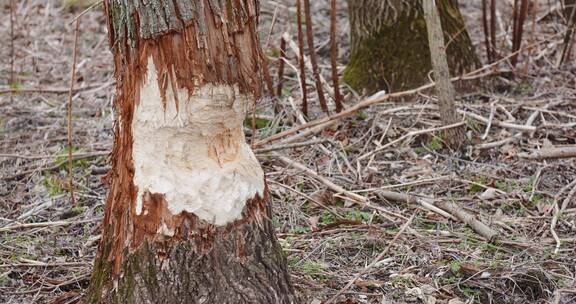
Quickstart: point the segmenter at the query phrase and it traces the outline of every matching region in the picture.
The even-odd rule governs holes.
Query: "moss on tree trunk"
[[[427,33],[426,24],[420,0],[348,0],[351,30],[352,48],[348,64],[344,72],[344,81],[354,89],[371,93],[384,89],[390,92],[399,91],[416,87],[429,82],[428,75],[432,69]],[[472,70],[479,64],[456,0],[445,1],[436,1],[439,10],[446,41],[449,67],[452,75],[458,75]]]

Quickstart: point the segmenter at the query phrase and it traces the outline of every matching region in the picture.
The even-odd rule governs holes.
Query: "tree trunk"
[[[261,83],[259,69],[260,48],[256,28],[258,9],[258,0],[217,1],[213,0],[150,0],[144,1],[104,0],[110,39],[115,64],[117,121],[114,128],[115,142],[112,157],[113,168],[109,176],[110,189],[106,203],[102,235],[89,289],[84,299],[85,303],[294,303],[296,299],[287,270],[285,258],[275,237],[271,221],[270,203],[263,172],[253,153],[245,141],[242,124],[248,106],[259,96]]]
[[[434,72],[434,77],[438,99],[440,117],[444,125],[448,125],[458,123],[460,119],[457,114],[454,99],[455,97],[454,88],[450,79],[450,74],[447,59],[446,49],[443,37],[443,33],[436,0],[422,0],[428,35],[432,64]],[[443,130],[443,139],[447,145],[457,151],[465,143],[465,128],[461,126]]]
[[[432,68],[427,36],[426,24],[423,13],[421,0],[348,0],[350,17],[352,46],[349,62],[344,73],[344,81],[357,90],[371,93],[384,89],[389,92],[401,91],[419,86],[428,82],[428,75]],[[448,61],[451,73],[456,76],[472,70],[479,64],[456,0],[443,0],[437,2],[447,45]]]

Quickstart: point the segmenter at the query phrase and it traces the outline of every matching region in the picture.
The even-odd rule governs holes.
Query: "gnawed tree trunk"
[[[421,0],[348,0],[350,18],[352,47],[349,62],[344,72],[344,81],[357,90],[369,93],[384,89],[391,92],[414,88],[428,82],[428,74],[432,69],[427,36],[426,24],[423,13]],[[460,75],[465,72],[473,70],[479,63],[475,53],[456,0],[437,1],[447,46],[448,61],[452,75]]]
[[[258,162],[245,140],[242,125],[247,108],[260,93],[259,57],[260,51],[256,29],[258,2],[254,0],[149,0],[145,1],[105,0],[110,40],[114,57],[117,84],[115,142],[112,157],[113,168],[110,175],[110,190],[106,204],[102,238],[85,303],[295,303],[296,299],[286,267],[285,259],[274,235],[264,174]]]

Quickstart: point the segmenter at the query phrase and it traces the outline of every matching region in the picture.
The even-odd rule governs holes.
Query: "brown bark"
[[[371,93],[384,89],[389,92],[395,92],[411,89],[422,85],[428,82],[428,74],[432,69],[427,36],[427,31],[423,13],[421,0],[348,0],[351,30],[351,52],[348,64],[344,72],[344,81],[356,90]],[[452,75],[460,75],[474,69],[479,63],[475,53],[456,0],[436,1],[439,10],[446,41],[451,41],[447,44],[448,62]]]
[[[134,1],[104,0],[108,22],[110,44],[114,55],[117,98],[114,102],[118,115],[114,129],[115,141],[111,157],[113,168],[109,176],[110,189],[106,203],[102,237],[85,303],[295,303],[296,299],[287,271],[284,257],[275,237],[270,218],[269,197],[256,195],[246,203],[240,218],[223,226],[211,224],[186,211],[176,214],[170,213],[164,194],[147,192],[141,197],[143,213],[136,212],[138,189],[134,182],[133,135],[131,126],[148,69],[148,59],[152,58],[158,79],[161,97],[158,103],[174,102],[177,109],[180,104],[177,95],[166,93],[186,90],[190,96],[196,90],[207,84],[237,85],[241,94],[256,97],[260,95],[260,71],[259,60],[261,53],[256,30],[258,0],[215,1],[211,0],[187,1],[138,0]],[[226,141],[229,134],[219,134],[209,142],[222,151],[215,149],[215,158],[233,156],[238,147],[231,141]],[[160,233],[167,229],[174,233]],[[150,145],[154,144],[154,138],[150,138]]]

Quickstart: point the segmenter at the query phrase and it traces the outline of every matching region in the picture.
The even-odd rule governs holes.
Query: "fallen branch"
[[[445,201],[436,202],[436,205],[446,211],[452,214],[456,217],[461,221],[469,226],[477,233],[483,237],[490,242],[493,242],[498,236],[498,232],[492,229],[488,226],[482,222],[478,220],[474,216],[463,209],[456,204],[451,202]]]
[[[24,94],[37,93],[42,94],[40,93],[53,94],[66,94],[70,93],[70,88],[12,88],[10,89],[4,89],[0,90],[0,95],[5,94]],[[79,88],[74,88],[73,91],[75,93],[86,91],[98,88],[110,86],[115,84],[115,82],[111,82],[109,83],[89,85]]]
[[[561,241],[556,232],[555,228],[560,217],[567,207],[572,198],[576,195],[576,179],[562,189],[561,192],[565,191],[565,189],[571,189],[563,201],[561,206],[558,206],[557,200],[555,200],[554,205],[554,215],[551,222],[550,229],[552,235],[556,243],[554,254],[558,254],[561,245]]]
[[[469,225],[474,231],[489,241],[493,241],[497,237],[498,233],[490,228],[482,222],[478,221],[475,217],[453,203],[449,202],[443,202],[441,201],[435,202],[425,199],[401,193],[386,191],[382,191],[378,193],[383,197],[390,200],[403,202],[409,204],[418,204],[424,208],[451,219],[455,220],[459,220],[464,223]]]
[[[0,232],[10,231],[14,230],[23,229],[37,228],[48,227],[55,227],[71,225],[80,224],[98,221],[102,220],[102,217],[93,218],[85,220],[73,221],[56,221],[46,222],[30,223],[16,224],[5,227],[0,227]]]
[[[571,158],[576,157],[576,146],[560,146],[562,147],[545,148],[538,150],[533,150],[528,153],[520,153],[517,155],[521,158],[538,160],[547,159],[567,158]]]
[[[376,104],[381,104],[392,99],[397,98],[414,95],[431,88],[435,86],[435,83],[430,83],[417,88],[405,91],[393,93],[385,94],[378,93],[341,112],[336,114],[311,121],[305,124],[300,125],[284,131],[264,139],[256,143],[255,146],[260,146],[275,141],[302,130],[314,127],[318,125],[349,117],[361,110]],[[477,74],[470,73],[463,76],[452,78],[451,81],[480,79],[489,75],[500,73],[502,71],[488,71],[488,72]]]

